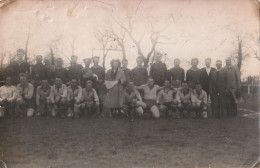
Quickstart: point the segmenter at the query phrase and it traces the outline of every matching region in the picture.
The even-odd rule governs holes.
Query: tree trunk
[[[237,56],[238,60],[237,66],[240,71],[242,64],[242,41],[240,40],[238,44],[238,58]]]

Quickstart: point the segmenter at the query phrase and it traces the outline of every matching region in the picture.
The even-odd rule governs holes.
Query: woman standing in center
[[[105,78],[105,83],[108,90],[107,94],[106,94],[104,103],[105,107],[110,108],[112,114],[119,112],[121,112],[123,106],[124,100],[124,90],[123,85],[125,82],[125,76],[124,72],[121,67],[121,64],[119,59],[115,59],[117,60],[112,60],[110,63],[112,68],[107,71]]]

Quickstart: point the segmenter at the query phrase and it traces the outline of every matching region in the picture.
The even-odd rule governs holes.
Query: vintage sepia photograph
[[[0,168],[258,168],[260,160],[260,50],[260,17],[259,0],[0,0]]]

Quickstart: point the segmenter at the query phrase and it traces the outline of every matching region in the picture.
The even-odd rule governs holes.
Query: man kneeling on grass
[[[50,96],[51,88],[49,85],[48,80],[45,79],[41,81],[41,85],[37,87],[36,94],[36,103],[37,107],[36,116],[40,116],[46,114],[50,114],[51,106],[51,100]]]
[[[158,92],[163,88],[157,85],[154,85],[154,80],[153,78],[149,78],[148,81],[148,83],[149,84],[136,87],[138,86],[134,87],[139,90],[143,90],[144,94],[144,103],[142,105],[143,108],[147,109],[151,112],[153,117],[155,118],[159,118],[160,116],[159,110],[157,106],[157,92]]]
[[[177,102],[178,104],[178,108],[180,111],[183,117],[188,117],[193,116],[192,113],[191,94],[191,90],[188,86],[188,83],[185,81],[183,81],[181,85],[181,89],[177,92],[176,97]]]
[[[4,115],[12,115],[14,112],[14,108],[13,108],[15,104],[14,105],[16,98],[16,87],[12,85],[11,86],[12,79],[11,81],[11,77],[6,77],[6,80],[5,85],[0,87],[0,105],[1,109],[0,113],[0,117],[4,117]]]
[[[143,114],[143,110],[141,106],[143,104],[142,99],[139,92],[134,88],[134,83],[133,81],[129,81],[126,86],[125,90],[124,91],[125,99],[124,108],[126,111],[132,122],[133,120],[134,114],[138,114],[136,115],[141,116]]]
[[[75,116],[77,119],[79,116],[79,109],[82,96],[82,89],[78,84],[77,79],[72,79],[70,83],[70,85],[67,90],[67,97],[68,107],[69,105],[68,110],[68,112],[67,117],[71,117]]]
[[[87,80],[86,82],[86,86],[83,90],[82,93],[82,97],[81,101],[80,108],[85,116],[92,116],[96,113],[99,106],[99,100],[98,95],[96,91],[93,87],[93,81],[91,80]],[[79,116],[77,115],[74,116],[77,118],[79,118]]]
[[[161,112],[166,112],[166,115],[170,117],[176,118],[180,118],[180,116],[179,112],[177,108],[177,104],[176,95],[177,91],[172,89],[171,86],[171,84],[169,80],[165,80],[164,84],[164,88],[158,93],[157,98],[157,104],[159,104],[160,113]]]
[[[60,115],[60,117],[64,118],[66,113],[66,103],[67,93],[67,89],[66,85],[62,83],[62,79],[60,77],[56,77],[55,80],[55,84],[51,87],[51,91],[50,95],[52,106],[51,114],[53,117],[57,117],[55,116]]]
[[[192,106],[193,109],[196,113],[197,118],[198,117],[207,118],[207,93],[203,90],[202,89],[201,85],[200,83],[196,83],[195,88],[192,92],[191,96]]]
[[[34,89],[33,85],[27,81],[26,74],[22,73],[20,75],[20,82],[17,86],[17,95],[16,104],[16,108],[15,110],[17,115],[22,116],[24,115],[23,112],[26,111],[27,117],[32,117],[34,113],[34,100],[32,99],[33,95]]]

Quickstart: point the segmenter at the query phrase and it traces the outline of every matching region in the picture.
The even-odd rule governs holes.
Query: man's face
[[[175,66],[179,66],[180,65],[180,61],[181,60],[178,59],[174,60],[174,64]]]
[[[77,85],[77,80],[73,79],[72,81],[71,79],[71,87],[76,87]]]
[[[165,81],[164,84],[164,85],[166,88],[170,88],[171,84],[169,81]]]
[[[56,78],[55,82],[57,86],[58,85],[61,85],[62,83],[62,82],[61,78]]]
[[[188,84],[186,83],[182,83],[181,87],[182,85],[182,88],[187,89],[188,88]]]
[[[210,67],[211,63],[211,59],[206,59],[205,61],[205,65],[208,67]]]
[[[92,82],[87,82],[86,85],[86,89],[88,89],[88,90],[92,88]]]
[[[134,88],[134,83],[133,82],[129,82],[128,84],[128,88],[131,90],[135,89]]]
[[[38,63],[42,63],[42,57],[40,56],[36,56],[36,62]]]
[[[142,65],[143,61],[143,59],[139,58],[136,60],[137,64],[138,65]]]
[[[217,69],[221,69],[222,67],[222,62],[218,61],[217,60],[216,65]]]
[[[226,61],[226,65],[229,65],[227,66],[231,65],[231,58],[227,58]]]
[[[6,85],[9,86],[13,83],[12,82],[11,77],[7,77],[6,80]]]
[[[197,91],[201,91],[201,86],[202,85],[198,84],[197,83],[196,88]]]
[[[48,81],[46,80],[42,80],[42,85],[43,87],[47,87],[48,85]]]
[[[127,67],[128,63],[128,61],[122,61],[122,65],[125,67]]]
[[[89,66],[91,62],[91,60],[90,59],[86,59],[85,61],[84,59],[85,66],[88,67],[89,67]]]
[[[198,63],[199,62],[195,59],[191,61],[193,62],[190,64],[194,67],[197,67]]]
[[[148,82],[148,86],[150,86],[150,87],[154,85],[154,80],[153,79],[149,79]]]
[[[27,83],[27,81],[26,77],[22,77],[24,76],[20,77],[20,84],[22,84],[22,85]]]
[[[118,68],[119,66],[118,62],[116,61],[115,60],[112,64],[113,68]]]
[[[77,63],[77,57],[76,56],[72,56],[71,59],[71,63],[73,64]]]
[[[25,56],[24,52],[18,51],[17,52],[17,56],[19,61],[23,60],[24,54]]]
[[[93,59],[93,63],[97,65],[98,63],[99,65],[99,58],[95,57]]]

